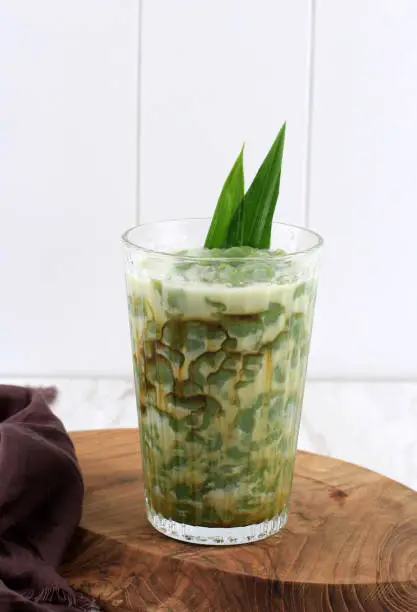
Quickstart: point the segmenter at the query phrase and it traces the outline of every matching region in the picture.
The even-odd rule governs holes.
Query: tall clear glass
[[[203,251],[201,247],[209,226],[209,220],[180,220],[144,225],[128,230],[123,237],[133,361],[148,519],[157,530],[176,539],[203,544],[241,544],[262,539],[277,532],[286,523],[293,475],[317,284],[317,264],[322,239],[312,231],[278,223],[273,224],[271,250],[248,255],[245,249],[231,249],[224,257],[224,250]]]

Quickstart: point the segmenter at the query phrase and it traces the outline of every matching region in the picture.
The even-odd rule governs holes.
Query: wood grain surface
[[[270,611],[335,612],[417,612],[417,493],[377,474],[347,463],[302,452],[297,457],[289,521],[279,534],[259,543],[233,547],[211,547],[188,544],[169,539],[155,531],[146,520],[137,430],[108,430],[72,434],[86,482],[85,507],[81,525],[62,571],[74,587],[97,597],[104,610],[131,611],[212,612],[266,612]]]

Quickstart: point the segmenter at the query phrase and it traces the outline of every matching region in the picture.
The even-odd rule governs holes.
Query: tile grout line
[[[307,155],[305,173],[305,198],[304,221],[306,227],[310,227],[311,187],[312,161],[313,118],[314,116],[315,84],[315,68],[316,34],[316,30],[317,0],[311,0],[310,44],[309,49],[308,91],[307,114],[307,141],[306,145]]]
[[[136,191],[135,195],[136,199],[135,206],[135,224],[139,225],[141,221],[141,216],[140,212],[141,204],[140,192],[141,188],[141,140],[142,112],[141,114],[142,107],[141,103],[142,97],[142,50],[143,28],[143,0],[139,0],[138,9],[138,30],[137,63],[137,85],[136,89],[137,93],[137,112],[136,119],[137,123],[136,128]]]

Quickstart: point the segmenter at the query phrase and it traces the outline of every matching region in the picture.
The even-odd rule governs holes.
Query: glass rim
[[[130,239],[130,235],[136,230],[142,228],[157,227],[163,224],[171,223],[210,222],[211,218],[195,218],[169,219],[146,223],[141,223],[131,227],[124,231],[121,237],[122,242],[125,247],[130,248],[154,257],[159,257],[191,262],[195,262],[201,259],[201,255],[188,255],[181,252],[173,252],[153,249],[139,245]],[[315,243],[308,248],[297,250],[293,252],[277,255],[275,259],[281,261],[290,261],[295,258],[308,256],[317,252],[321,249],[324,241],[321,235],[312,229],[305,227],[276,221],[272,223],[273,227],[279,226],[288,229],[306,233],[315,238]],[[245,256],[245,257],[230,256],[204,257],[204,261],[220,262],[243,261],[259,261],[263,259],[267,259],[271,262],[271,255],[266,255],[271,251],[268,249],[262,249],[266,252],[264,257]]]

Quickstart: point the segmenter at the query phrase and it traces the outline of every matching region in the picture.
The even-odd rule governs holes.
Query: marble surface
[[[405,484],[417,491],[417,382],[342,382],[309,380],[306,389],[299,441],[299,448],[349,461],[376,471]],[[0,379],[0,382],[9,384],[56,385],[60,392],[54,409],[69,430],[127,427],[135,427],[137,422],[133,382],[129,379],[123,378],[109,379],[27,378]]]

